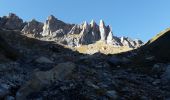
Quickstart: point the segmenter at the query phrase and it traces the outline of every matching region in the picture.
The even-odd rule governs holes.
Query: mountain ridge
[[[76,47],[81,45],[85,45],[92,44],[96,42],[101,40],[107,44],[110,44],[116,47],[119,47],[126,46],[130,48],[137,48],[144,44],[143,43],[141,40],[133,40],[127,37],[117,37],[113,35],[112,29],[110,25],[105,25],[104,21],[102,20],[101,19],[99,25],[93,20],[89,23],[86,22],[86,21],[81,24],[72,24],[66,23],[56,18],[55,16],[51,15],[50,15],[44,23],[37,21],[34,19],[30,21],[26,22],[25,22],[20,18],[16,15],[12,13],[11,12],[8,16],[0,17],[0,26],[2,26],[2,28],[12,30],[19,30],[23,33],[27,35],[31,35],[36,38],[40,38],[46,40],[53,40],[65,45],[72,47]]]

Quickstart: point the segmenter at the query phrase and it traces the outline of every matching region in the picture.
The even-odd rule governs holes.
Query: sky
[[[25,21],[29,21],[34,18],[35,19],[39,21],[44,22],[47,18],[49,15],[53,15],[57,18],[67,23],[74,23],[79,24],[85,21],[86,21],[90,22],[93,18],[98,24],[100,19],[104,20],[106,25],[110,25],[112,26],[113,34],[117,36],[126,36],[143,40],[145,42],[147,41],[161,31],[169,27],[170,27],[170,0],[0,0],[0,16],[8,15],[8,13],[15,13]]]

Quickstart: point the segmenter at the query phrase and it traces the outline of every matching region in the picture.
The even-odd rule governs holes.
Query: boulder
[[[116,91],[115,90],[111,90],[106,92],[106,97],[107,95],[110,99],[117,100],[118,99],[118,95]]]
[[[8,89],[10,89],[8,85],[6,84],[2,84],[1,82],[0,87],[0,99],[4,98],[6,96],[10,93],[10,90]]]
[[[61,63],[57,65],[57,66],[52,69],[48,71],[41,71],[35,72],[35,73],[30,81],[28,81],[25,85],[20,88],[16,95],[16,100],[25,100],[30,93],[31,95],[31,93],[40,91],[43,87],[47,87],[50,86],[51,83],[55,82],[60,80],[61,81],[65,79],[69,76],[70,76],[72,72],[75,67],[75,64],[71,62],[67,62],[65,63]]]
[[[43,56],[38,58],[34,61],[37,63],[42,63],[40,64],[46,63],[50,63],[48,64],[53,63],[54,63],[54,62],[47,58]]]
[[[8,96],[4,99],[7,100],[14,100],[16,99],[12,96]]]
[[[108,61],[109,64],[112,65],[116,66],[119,65],[126,64],[131,62],[128,58],[124,57],[123,58],[114,56],[112,56]]]
[[[170,80],[170,66],[169,64],[166,68],[164,73],[163,73],[161,77],[162,81],[162,82],[167,83],[168,82],[169,84]]]

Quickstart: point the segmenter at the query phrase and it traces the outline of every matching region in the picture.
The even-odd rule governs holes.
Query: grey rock
[[[43,37],[44,36],[53,36],[53,35],[57,30],[62,29],[64,30],[64,33],[66,33],[71,30],[72,26],[73,25],[67,24],[59,20],[52,15],[48,17],[48,18],[44,24],[43,28],[43,32],[41,33]]]
[[[142,41],[137,39],[133,40],[127,37],[121,37],[120,39],[123,46],[126,46],[130,48],[137,48],[143,45],[143,42]]]
[[[52,37],[61,37],[65,35],[65,34],[63,29],[60,29],[56,31],[52,34]]]
[[[97,41],[100,40],[101,36],[100,35],[99,27],[93,19],[90,24],[92,37],[93,41]]]
[[[37,35],[43,31],[43,23],[39,22],[34,19],[33,20],[27,23],[22,30],[23,33],[28,34],[32,34]]]
[[[121,37],[121,44],[122,42],[123,46],[127,46],[128,47],[133,48],[135,44],[133,40],[132,40],[127,37]]]
[[[113,42],[113,35],[112,31],[110,31],[107,37],[107,44],[112,44]]]
[[[99,87],[91,82],[89,81],[87,81],[86,84],[91,87],[95,89],[99,89]]]
[[[8,96],[4,99],[7,100],[14,100],[16,99],[12,96]]]
[[[74,25],[68,34],[80,34],[81,30],[82,30],[80,25]]]
[[[9,89],[11,88],[6,84],[0,84],[0,98],[3,98],[9,94],[10,93]]]
[[[80,34],[81,36],[80,40],[81,44],[90,44],[95,42],[99,40],[100,38],[100,34],[99,33],[97,24],[92,20],[92,23],[91,21],[90,26],[86,21],[83,25],[83,29]]]
[[[134,40],[135,44],[135,47],[139,47],[143,45],[144,44],[141,40],[137,39]]]
[[[70,47],[75,47],[80,45],[80,38],[78,37],[67,36],[62,43],[65,44]]]
[[[104,41],[106,40],[106,28],[105,24],[103,20],[100,20],[99,28],[100,32],[101,40]]]
[[[63,80],[71,75],[72,72],[75,67],[75,64],[71,62],[67,62],[65,63],[61,63],[57,65],[57,66],[52,69],[48,71],[42,72],[44,71],[40,71],[36,72],[35,73],[30,81],[28,81],[25,85],[20,88],[16,95],[16,99],[19,100],[25,100],[27,96],[31,93],[40,91],[43,87],[47,87],[48,86],[54,82]]]
[[[112,56],[108,61],[109,64],[117,66],[118,65],[130,63],[130,60],[124,57],[122,58],[114,56]]]
[[[19,18],[19,17],[12,13],[11,13],[7,16],[3,16],[5,17],[1,18],[0,22],[0,26],[3,28],[11,30],[21,30],[24,26],[25,24],[22,19]]]
[[[170,65],[168,65],[165,70],[165,71],[162,75],[161,77],[163,81],[164,79],[165,84],[166,82],[170,82]]]
[[[159,63],[155,64],[154,64],[152,68],[152,72],[158,75],[164,71],[165,71],[165,64]]]
[[[155,56],[148,56],[144,59],[151,61],[153,61],[155,58]]]
[[[114,90],[110,90],[112,91],[107,91],[106,94],[110,99],[115,99],[113,100],[118,99],[118,95],[116,91]]]
[[[157,79],[151,83],[154,85],[157,85],[161,83],[161,80],[159,79]]]
[[[55,63],[46,57],[43,56],[38,58],[35,60],[35,62],[40,63]]]

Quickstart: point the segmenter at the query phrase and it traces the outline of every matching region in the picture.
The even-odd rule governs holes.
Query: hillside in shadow
[[[20,32],[16,31],[2,30],[1,28],[0,33],[0,37],[1,41],[0,46],[0,53],[1,57],[0,66],[0,99],[5,99],[9,97],[13,98],[17,100],[25,100],[36,99],[49,100],[54,99],[61,100],[59,99],[72,100],[92,100],[96,99],[127,100],[143,100],[144,97],[147,100],[158,100],[168,98],[170,93],[169,89],[168,84],[164,84],[164,81],[158,83],[158,80],[162,80],[161,76],[162,74],[162,70],[157,69],[157,73],[153,70],[153,65],[162,61],[169,62],[169,52],[164,53],[170,49],[168,43],[170,35],[169,36],[169,31],[158,39],[151,43],[146,45],[139,49],[119,54],[111,55],[105,55],[100,53],[100,52],[92,55],[82,54],[76,51],[71,50],[53,42],[46,41],[42,41],[37,39],[27,37]],[[157,57],[154,60],[146,59],[151,56]],[[167,63],[165,63],[160,66],[167,66]]]

